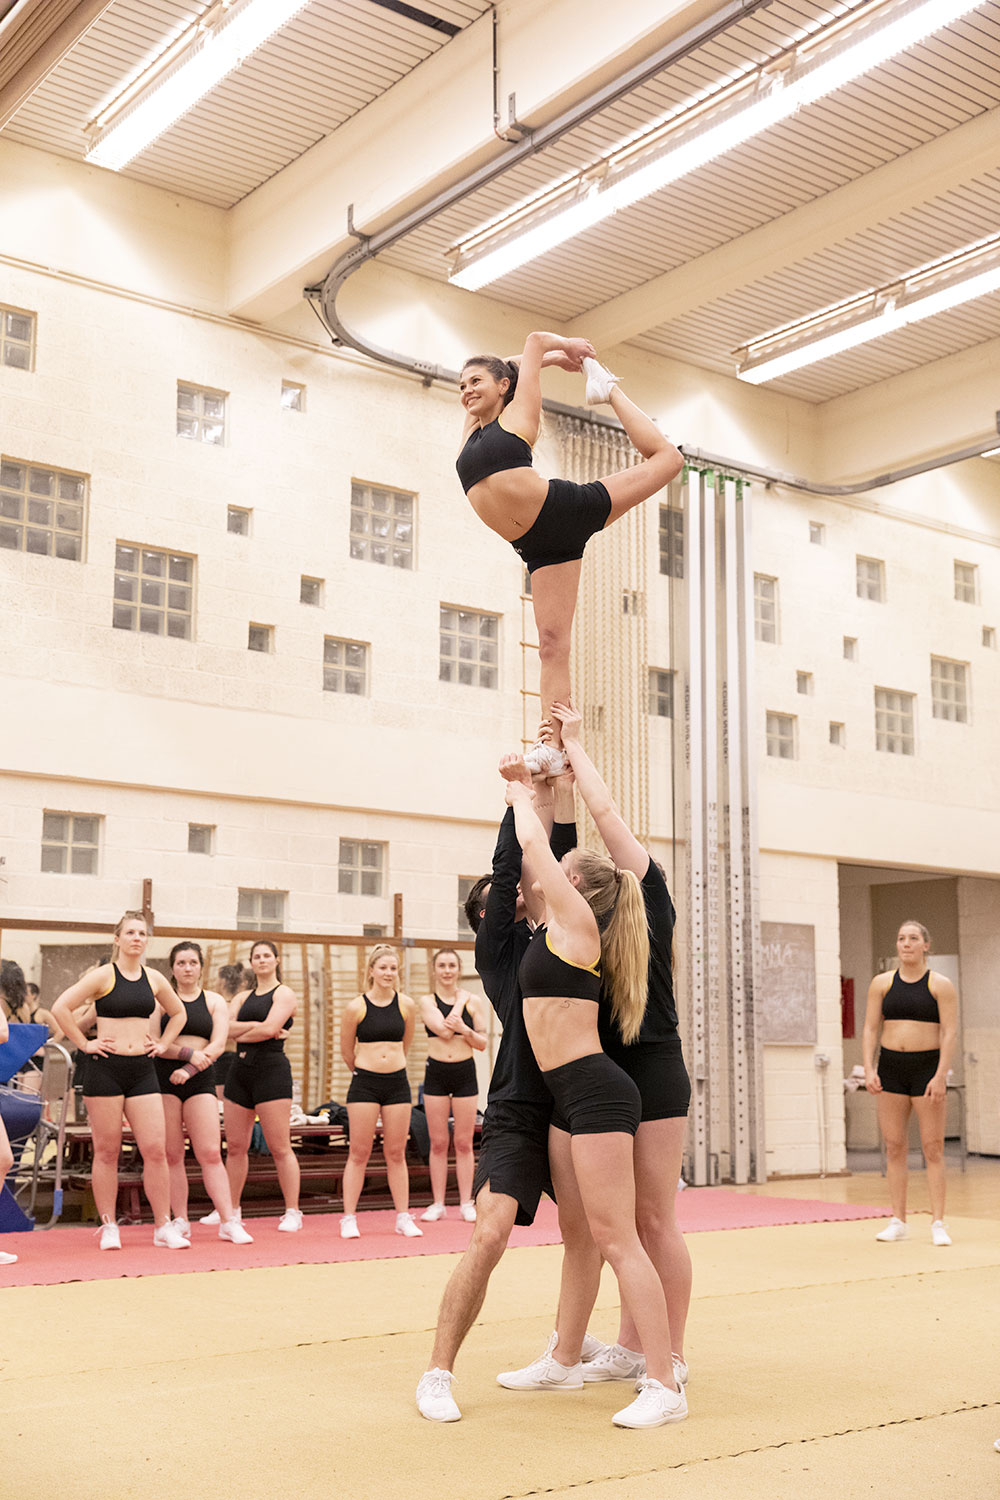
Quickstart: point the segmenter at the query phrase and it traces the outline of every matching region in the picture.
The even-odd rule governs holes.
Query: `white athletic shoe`
[[[176,1228],[173,1221],[169,1221],[163,1225],[154,1229],[153,1242],[155,1247],[175,1250],[191,1248],[190,1243]]]
[[[946,1225],[943,1220],[937,1220],[932,1223],[931,1229],[932,1231],[932,1242],[934,1246],[950,1246],[952,1241]]]
[[[586,377],[585,404],[590,407],[608,403],[613,389],[619,384],[619,377],[615,376],[595,359],[586,357],[582,362],[584,372]]]
[[[525,765],[533,776],[552,776],[561,774],[569,768],[569,762],[561,748],[539,741],[538,740],[524,756]]]
[[[647,1378],[642,1381],[640,1392],[631,1404],[615,1414],[612,1419],[614,1425],[634,1429],[655,1427],[683,1420],[689,1415],[684,1389],[675,1392],[653,1379]]]
[[[646,1363],[644,1355],[628,1350],[619,1344],[604,1345],[604,1349],[594,1357],[583,1364],[583,1380],[588,1383],[610,1381],[632,1381],[637,1383],[646,1376]]]
[[[896,1242],[906,1240],[909,1236],[909,1231],[906,1223],[894,1215],[883,1230],[876,1235],[876,1240],[880,1242]]]
[[[200,1218],[199,1222],[204,1225],[217,1226],[221,1223],[221,1218],[218,1210],[215,1209],[207,1215]],[[237,1209],[237,1217],[241,1217],[240,1211]]]
[[[676,1354],[672,1354],[673,1373],[678,1386],[686,1386],[689,1379],[689,1368],[687,1362]]]
[[[100,1231],[99,1248],[102,1251],[121,1250],[121,1240],[119,1228],[116,1223],[106,1222],[101,1225]]]
[[[397,1216],[395,1228],[395,1232],[406,1237],[422,1237],[422,1232],[414,1221],[412,1215],[408,1212],[399,1212]]]
[[[238,1218],[234,1218],[221,1224],[218,1231],[219,1238],[237,1245],[244,1245],[253,1243],[253,1238],[246,1230]]]
[[[303,1216],[300,1209],[287,1209],[280,1220],[277,1227],[279,1231],[289,1233],[299,1232],[303,1226]]]
[[[12,1253],[0,1251],[0,1265],[7,1265],[15,1263],[18,1261],[18,1256]]]
[[[190,1223],[186,1218],[176,1217],[171,1222],[174,1228],[184,1237],[189,1240],[191,1236],[191,1227]]]
[[[455,1377],[451,1372],[434,1367],[423,1374],[418,1383],[416,1394],[418,1409],[421,1415],[432,1421],[449,1422],[460,1420],[461,1413],[451,1393],[451,1385]]]
[[[542,1356],[523,1369],[499,1374],[496,1378],[498,1383],[505,1388],[515,1390],[583,1390],[584,1378],[583,1367],[580,1361],[571,1367],[562,1366],[553,1356],[558,1337],[553,1331]]]
[[[581,1347],[581,1361],[585,1363],[593,1359],[609,1347],[606,1343],[587,1332],[584,1337]]]
[[[446,1217],[446,1208],[444,1203],[431,1203],[421,1215],[421,1222],[436,1222]]]
[[[474,1201],[469,1201],[461,1204],[460,1209],[461,1218],[465,1221],[472,1223],[476,1222],[477,1216],[476,1206]]]
[[[344,1213],[342,1217],[340,1225],[340,1237],[343,1239],[356,1239],[360,1238],[360,1232],[357,1223],[356,1215]]]
[[[993,1445],[995,1450],[1000,1454],[1000,1439],[995,1440]]]

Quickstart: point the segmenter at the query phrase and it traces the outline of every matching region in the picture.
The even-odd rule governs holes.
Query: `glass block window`
[[[22,463],[4,457],[0,462],[0,547],[69,560],[81,560],[82,556],[88,479],[83,475]]]
[[[885,602],[885,592],[884,563],[880,560],[858,556],[856,560],[856,587],[857,597],[876,602]]]
[[[978,595],[977,585],[978,581],[978,571],[977,566],[955,560],[954,565],[954,596],[956,601],[976,604]]]
[[[680,579],[684,577],[684,511],[673,507],[661,505],[659,509],[659,570],[661,574]]]
[[[915,752],[914,713],[915,695],[888,689],[875,688],[875,701],[876,750],[912,756]]]
[[[990,626],[982,626],[982,646],[988,649],[996,649],[996,631],[994,627]]]
[[[954,722],[967,723],[969,716],[968,689],[968,664],[931,656],[932,717]]]
[[[365,697],[368,693],[369,644],[365,643],[326,637],[324,641],[323,690]]]
[[[194,557],[119,543],[116,548],[113,617],[113,627],[182,639],[192,639]]]
[[[809,540],[811,544],[823,545],[825,540],[825,527],[823,524],[810,521],[809,524]]]
[[[237,929],[261,932],[283,931],[287,896],[285,891],[238,888]]]
[[[274,626],[250,623],[248,629],[248,649],[255,652],[271,653],[274,649]]]
[[[755,636],[757,640],[770,643],[777,643],[778,613],[778,579],[764,575],[754,574]]]
[[[386,862],[387,844],[349,839],[341,839],[339,846],[338,889],[339,893],[380,897],[384,894],[384,878]]]
[[[444,681],[495,689],[498,685],[498,650],[499,616],[440,606],[440,640],[439,679]]]
[[[300,603],[315,606],[322,606],[323,600],[323,579],[302,575],[300,579]]]
[[[281,409],[301,412],[305,410],[305,399],[306,387],[301,384],[289,381],[282,381],[281,392]]]
[[[198,854],[210,855],[213,851],[214,833],[214,827],[210,825],[204,825],[189,823],[188,828],[188,852]]]
[[[413,569],[415,495],[353,482],[351,501],[350,556],[355,559],[366,560],[400,568]]]
[[[29,371],[33,370],[35,340],[36,318],[33,313],[0,305],[0,364],[8,367]]]
[[[43,811],[41,855],[41,871],[45,873],[66,873],[93,875],[97,873],[100,824],[102,820],[99,816],[70,813]]]
[[[457,881],[457,923],[456,927],[457,937],[466,938],[472,934],[472,928],[468,922],[465,910],[465,903],[480,877],[476,876],[458,876]]]
[[[843,748],[846,744],[845,725],[841,722],[830,721],[829,726],[829,741],[831,745]]]
[[[843,656],[846,661],[858,661],[858,643],[857,638],[844,636],[843,641]]]
[[[244,536],[250,536],[252,510],[245,508],[233,506],[227,506],[227,531],[232,534]]]
[[[622,597],[622,611],[625,616],[641,617],[645,615],[645,592],[640,590],[624,589]]]
[[[766,716],[766,727],[767,755],[774,758],[796,759],[796,717],[790,715],[768,712]]]
[[[198,387],[178,382],[177,393],[176,431],[179,436],[210,445],[221,446],[225,443],[226,408],[227,398],[226,393]]]
[[[674,672],[650,668],[649,673],[649,689],[648,712],[651,717],[674,718]]]

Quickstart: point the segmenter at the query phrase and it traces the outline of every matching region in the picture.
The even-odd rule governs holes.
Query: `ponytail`
[[[518,366],[516,362],[493,355],[476,355],[466,360],[463,366],[463,371],[470,366],[477,366],[487,369],[496,381],[504,379],[509,380],[509,386],[503,397],[503,403],[505,407],[510,403],[515,394],[518,378]]]
[[[573,868],[579,877],[579,889],[593,909],[601,935],[601,957],[604,988],[611,1001],[612,1016],[626,1045],[636,1040],[644,1018],[648,994],[649,936],[645,906],[640,883],[633,872],[620,870],[607,857],[588,850],[577,850]]]

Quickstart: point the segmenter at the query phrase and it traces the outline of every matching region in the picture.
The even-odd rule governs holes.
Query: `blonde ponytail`
[[[577,850],[573,869],[579,877],[579,889],[593,909],[601,934],[601,958],[604,987],[611,1000],[612,1014],[625,1044],[635,1041],[642,1024],[648,996],[649,935],[641,884],[633,872],[620,870],[606,857],[589,850]]]

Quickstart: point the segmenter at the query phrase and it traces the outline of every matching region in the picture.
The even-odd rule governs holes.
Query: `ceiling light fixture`
[[[596,163],[456,245],[450,283],[475,291],[616,213],[676,181],[876,67],[976,8],[977,0],[909,0],[902,5],[877,2],[860,7],[861,15],[845,16],[761,68],[629,142]]]
[[[768,334],[734,351],[738,361],[737,377],[751,384],[762,384],[978,298],[1000,290],[1000,235],[995,235],[915,270],[894,282],[832,306],[808,318]]]
[[[99,133],[86,154],[87,162],[119,171],[145,149],[305,6],[306,0],[219,0],[197,22],[95,119],[92,128]]]

